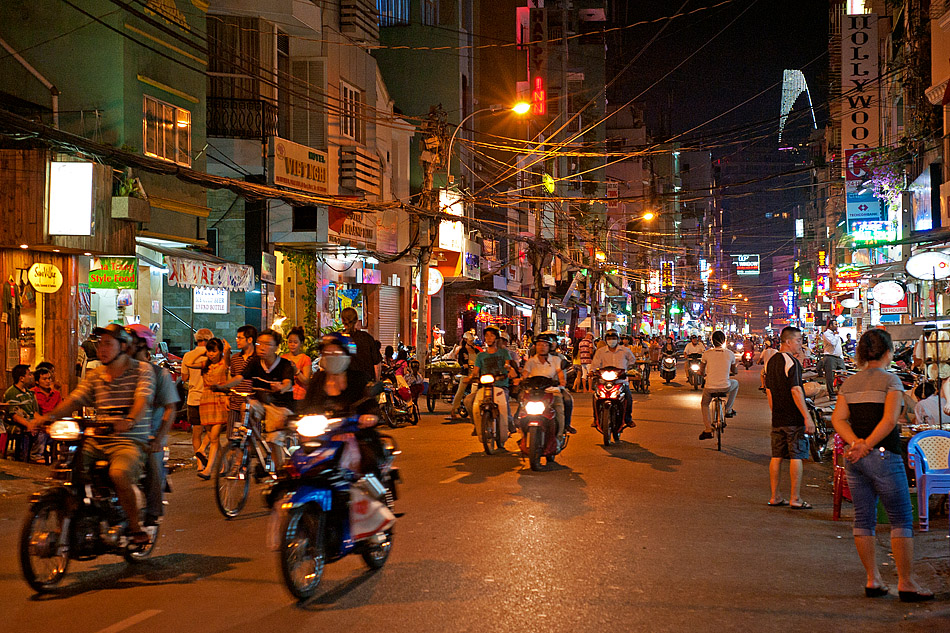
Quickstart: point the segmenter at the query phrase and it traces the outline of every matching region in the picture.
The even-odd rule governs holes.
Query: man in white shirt
[[[769,359],[778,352],[772,345],[771,340],[766,339],[764,344],[765,346],[760,356],[758,363],[763,366],[763,367],[760,373],[761,381],[760,391],[766,392],[765,383],[766,369]]]
[[[822,360],[824,377],[829,398],[833,399],[837,396],[834,391],[834,379],[836,370],[844,370],[845,366],[843,358],[842,344],[842,340],[839,334],[837,333],[838,327],[837,321],[832,317],[829,318],[825,329],[822,333],[821,338],[822,346],[824,355]]]
[[[188,365],[195,365],[198,358],[204,356],[206,342],[214,337],[212,331],[206,328],[201,328],[195,332],[196,347],[183,356],[181,366],[181,378],[188,388],[186,403],[187,418],[192,430],[192,440],[195,456],[199,462],[199,470],[205,469],[208,461],[207,450],[210,444],[210,434],[206,431],[212,427],[203,427],[200,421],[199,406],[203,391],[203,381],[201,371],[197,369],[189,369]]]
[[[689,343],[688,342],[684,349],[684,355],[687,359],[691,355],[702,355],[706,350],[705,346],[701,342],[696,334],[691,335]]]
[[[936,390],[932,384],[928,383],[923,383],[919,388],[923,397],[914,408],[915,419],[917,424],[942,425],[950,423],[950,415],[941,412],[938,406],[938,399]]]
[[[561,367],[561,357],[550,353],[553,344],[548,335],[540,334],[535,341],[536,354],[526,361],[523,372],[523,377],[542,376],[548,378],[557,386],[562,389],[565,385],[565,377]],[[560,391],[554,395],[553,402],[558,436],[562,436],[565,430],[565,417],[564,400]]]
[[[736,372],[736,356],[732,351],[725,347],[726,337],[722,331],[715,331],[712,337],[712,347],[703,354],[700,372],[706,379],[701,402],[701,410],[705,429],[699,436],[700,440],[711,439],[713,430],[710,422],[709,405],[712,400],[712,394],[718,392],[728,392],[725,417],[730,418],[736,416],[733,407],[739,387],[738,381],[729,377]]]

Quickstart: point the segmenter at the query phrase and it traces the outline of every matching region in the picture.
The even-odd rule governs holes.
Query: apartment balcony
[[[268,101],[257,99],[243,99],[220,97],[207,97],[207,136],[244,139],[264,139],[269,136],[276,136],[278,119],[277,106]]]

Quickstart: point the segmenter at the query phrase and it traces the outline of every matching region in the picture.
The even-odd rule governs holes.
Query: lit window
[[[191,166],[191,112],[185,110],[146,95],[144,99],[144,113],[143,128],[144,150],[145,155],[158,158],[186,166]]]
[[[379,13],[379,26],[387,26],[408,25],[410,22],[410,9],[409,0],[376,0],[378,15]]]
[[[341,114],[340,127],[341,135],[360,143],[364,141],[362,110],[363,97],[361,91],[345,82],[341,82]]]

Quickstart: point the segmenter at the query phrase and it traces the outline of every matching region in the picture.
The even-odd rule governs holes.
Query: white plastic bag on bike
[[[363,539],[390,528],[395,523],[396,517],[382,501],[372,498],[361,486],[353,485],[350,489],[350,501],[349,506],[351,535],[354,540]]]

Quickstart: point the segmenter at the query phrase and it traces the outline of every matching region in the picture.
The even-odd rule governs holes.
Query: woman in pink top
[[[312,359],[301,351],[306,337],[303,328],[298,326],[291,329],[287,337],[288,352],[284,353],[282,357],[291,361],[296,369],[293,387],[293,397],[296,403],[304,398],[312,375]]]

